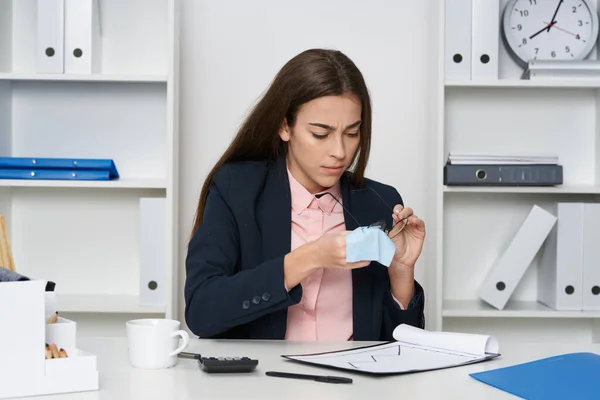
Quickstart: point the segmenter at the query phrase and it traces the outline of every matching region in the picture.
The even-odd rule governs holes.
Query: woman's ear
[[[286,119],[285,118],[280,128],[278,133],[282,141],[287,142],[290,140],[290,130]]]

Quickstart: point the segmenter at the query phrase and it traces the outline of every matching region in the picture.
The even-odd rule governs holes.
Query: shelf
[[[54,188],[88,188],[143,189],[166,189],[166,181],[161,179],[124,179],[105,181],[92,181],[60,180],[22,180],[0,179],[0,187],[22,187],[41,188],[45,187]]]
[[[151,82],[162,83],[167,82],[167,75],[131,75],[125,74],[121,75],[103,74],[48,74],[26,73],[0,73],[0,80],[17,81],[67,81],[90,82],[108,82],[153,83]]]
[[[498,310],[479,300],[445,300],[443,307],[443,317],[484,318],[576,318],[585,319],[600,318],[600,311],[556,311],[536,301],[509,301],[503,310]]]
[[[118,295],[96,294],[57,294],[57,308],[59,313],[64,312],[79,312],[102,313],[165,313],[165,306],[139,306],[139,297],[134,295]]]
[[[562,185],[564,186],[548,187],[520,186],[508,186],[504,187],[486,186],[444,186],[442,190],[446,193],[497,193],[501,194],[512,193],[539,194],[600,194],[600,186],[592,185]]]
[[[462,81],[458,80],[454,81],[446,81],[445,86],[448,87],[481,88],[600,88],[600,79],[578,79],[568,80],[558,79],[536,80],[504,79],[498,80],[486,80]]]

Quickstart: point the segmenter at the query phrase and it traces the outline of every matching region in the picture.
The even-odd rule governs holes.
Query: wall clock
[[[582,60],[588,57],[595,46],[598,38],[598,14],[594,5],[590,6],[589,2],[585,0],[509,0],[503,12],[501,31],[504,42],[510,54],[520,66],[526,67],[530,60]]]

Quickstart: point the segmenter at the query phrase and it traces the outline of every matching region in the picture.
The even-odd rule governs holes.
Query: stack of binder
[[[596,79],[600,78],[600,60],[533,60],[528,63],[527,67],[523,73],[521,79],[529,80],[550,79]]]
[[[459,81],[472,80],[497,80],[499,76],[501,17],[500,11],[501,7],[499,0],[445,0],[445,63],[446,79]]]
[[[102,38],[99,0],[37,0],[37,18],[36,69],[38,73],[61,74],[87,74],[100,73],[102,68]]]
[[[110,180],[119,178],[119,173],[113,160],[109,159],[80,159],[58,158],[38,158],[16,157],[0,157],[0,179],[55,180]]]
[[[548,186],[561,185],[563,181],[563,169],[559,162],[558,156],[552,155],[495,154],[483,153],[479,154],[469,153],[450,153],[444,169],[444,185],[456,185],[505,186]]]

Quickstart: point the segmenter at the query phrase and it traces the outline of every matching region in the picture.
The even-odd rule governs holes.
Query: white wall
[[[288,2],[269,0],[242,1],[187,0],[182,3],[181,53],[180,232],[180,320],[184,320],[183,284],[185,277],[186,244],[203,179],[230,141],[246,113],[284,63],[299,52],[312,47],[336,48],[346,53],[363,72],[372,96],[374,111],[372,152],[368,172],[369,177],[395,186],[403,197],[406,205],[414,208],[416,213],[426,221],[435,217],[429,210],[425,161],[434,151],[429,144],[434,130],[430,108],[435,70],[436,39],[435,16],[431,14],[433,0],[415,2],[383,0],[351,2],[341,0]],[[417,279],[428,289],[425,268],[427,259],[425,254],[417,267]]]

